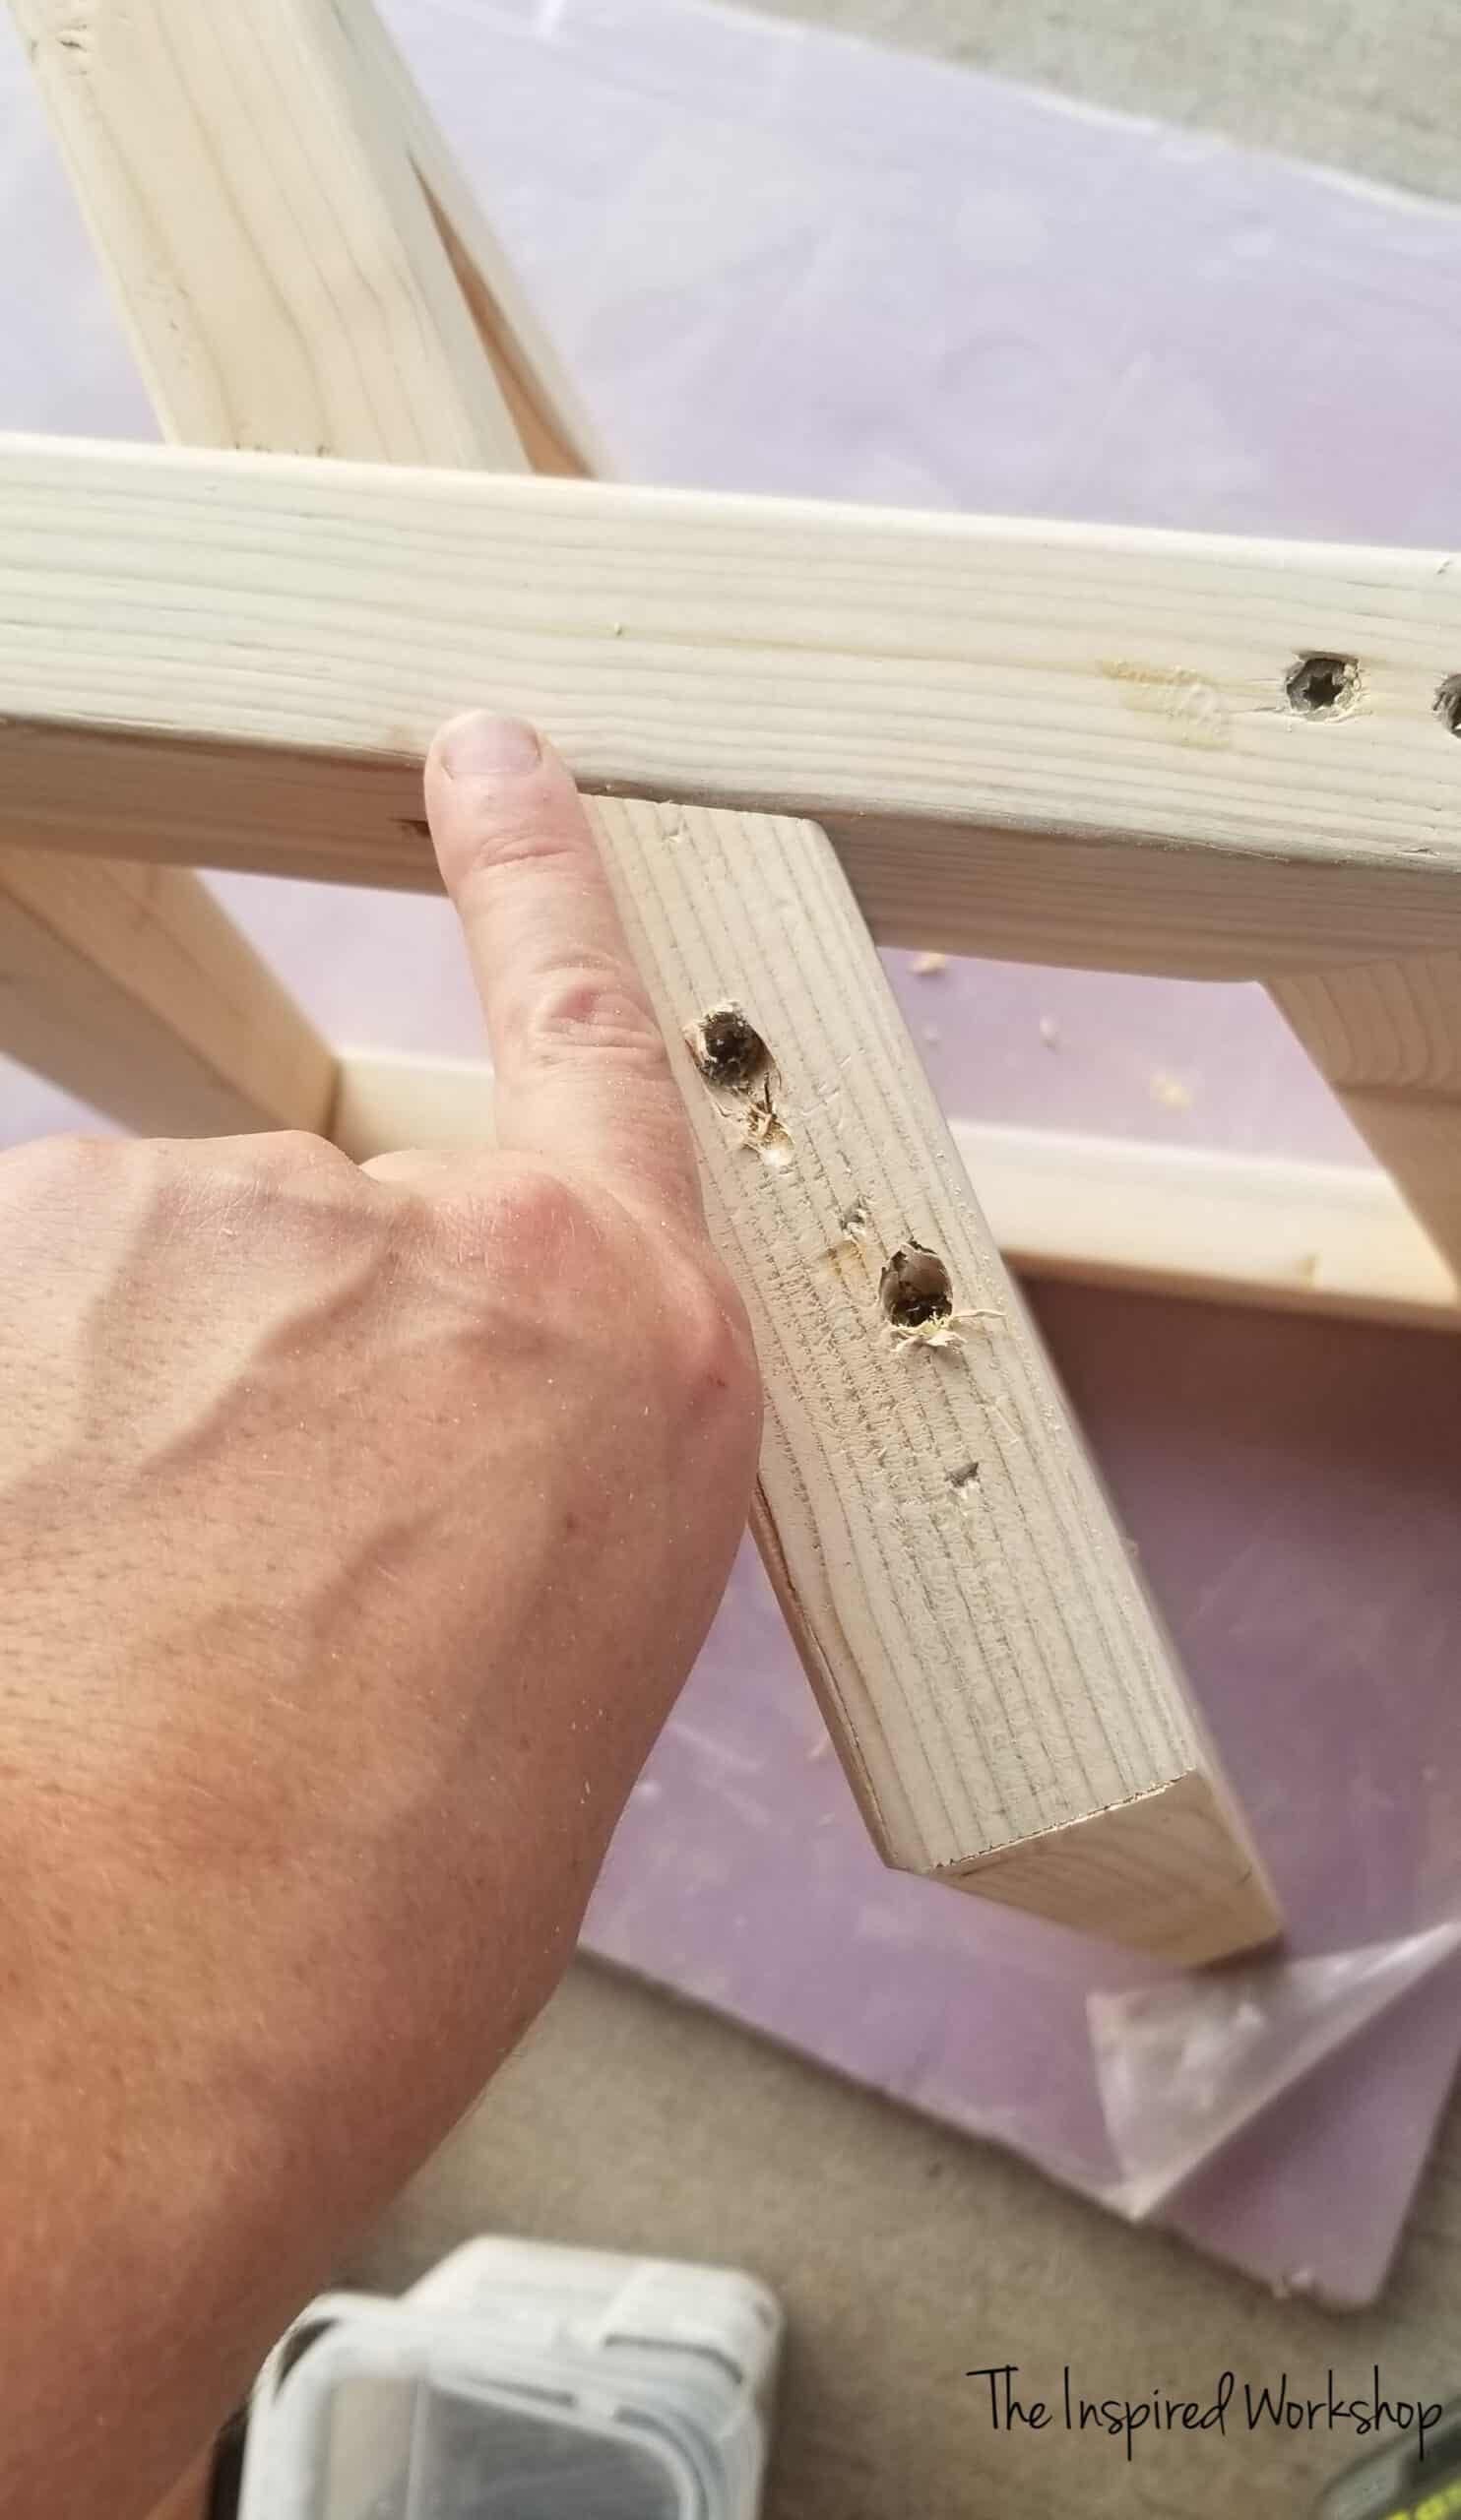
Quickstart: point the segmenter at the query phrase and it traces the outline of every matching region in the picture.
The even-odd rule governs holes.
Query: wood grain
[[[217,0],[12,0],[101,259],[107,265],[164,427],[188,438],[449,464],[523,464],[516,432],[409,163],[395,117],[413,92],[399,63],[387,95],[357,56],[369,6],[346,22],[323,0],[266,0],[241,12]],[[193,877],[103,859],[88,871],[12,848],[0,869],[0,1045],[101,1110],[141,1130],[184,1134],[319,1123],[332,1093],[330,1054]],[[101,850],[119,845],[99,793]],[[32,836],[19,816],[6,827],[19,842]]]
[[[197,877],[171,867],[133,866],[0,849],[0,1047],[98,1110],[140,1132],[172,1135],[227,1134],[278,1127],[319,1130],[327,1121],[335,1088],[335,1060],[330,1050]]]
[[[1461,954],[1450,952],[1343,968],[1281,979],[1270,990],[1276,1003],[1339,1096],[1346,1109],[1451,1268],[1461,1270]]]
[[[386,99],[362,70],[344,16],[326,0],[10,0],[99,255],[113,282],[145,378],[169,433],[185,441],[523,470],[523,447]]]
[[[1461,946],[1461,747],[1429,706],[1434,673],[1461,649],[1461,577],[1428,555],[1228,542],[369,467],[13,440],[0,457],[0,837],[106,848],[105,798],[132,853],[413,885],[434,882],[414,773],[437,722],[474,700],[520,710],[545,725],[589,789],[686,794],[695,801],[794,807],[829,825],[877,936],[1030,959],[1216,976],[1271,974]],[[1306,641],[1364,652],[1366,702],[1339,724],[1296,717],[1282,699],[1285,665]],[[1193,741],[1185,692],[1161,664],[1212,695]],[[1145,684],[1109,669],[1133,655],[1153,660]]]
[[[353,0],[341,21],[352,47],[360,77],[374,87],[383,112],[392,118],[423,191],[452,267],[533,471],[565,476],[607,476],[612,471],[579,392],[480,208],[476,195],[444,143],[441,131],[371,0]]]
[[[1461,1295],[1454,1278],[1383,1170],[968,1123],[953,1121],[953,1133],[1006,1258],[1026,1274],[1197,1298],[1461,1331]]]
[[[594,816],[635,953],[668,1042],[700,1153],[712,1230],[748,1302],[767,1387],[767,1420],[754,1524],[769,1570],[873,1837],[890,1863],[985,1888],[1000,1898],[1189,1962],[1269,1938],[1277,1922],[1267,1888],[1019,1296],[1000,1261],[833,850],[815,827],[790,819],[622,800],[600,803]],[[949,1345],[895,1335],[880,1294],[892,1255],[918,1244],[938,1255],[952,1282]],[[768,1076],[746,1092],[707,1082],[690,1044],[703,1018],[729,1003],[739,1008],[770,1051]]]
[[[1277,983],[1272,994],[1324,1075],[1340,1090],[1358,1086],[1394,1092],[1461,1096],[1461,954],[1447,953],[1345,968]]]
[[[1456,1331],[1461,1328],[1461,1301],[1452,1276],[1379,1169],[1300,1162],[953,1119],[951,1134],[1005,1261],[1028,1277],[1071,1280],[1182,1296]],[[472,1148],[492,1137],[492,1072],[483,1062],[346,1048],[339,1055],[339,1090],[328,1132],[357,1160],[404,1147]]]

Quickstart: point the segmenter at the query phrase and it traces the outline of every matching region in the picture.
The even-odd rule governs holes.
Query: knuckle
[[[249,1160],[263,1172],[286,1175],[307,1171],[356,1169],[348,1157],[328,1140],[315,1133],[295,1128],[285,1128],[264,1133],[249,1142]]]
[[[324,1255],[376,1250],[390,1237],[398,1204],[368,1180],[350,1159],[329,1141],[304,1130],[284,1129],[240,1139],[206,1142],[190,1150],[165,1193],[181,1217],[252,1234],[313,1262]]]
[[[752,1414],[759,1421],[760,1378],[749,1324],[739,1294],[727,1274],[719,1267],[697,1269],[675,1289],[668,1311],[673,1371],[684,1398],[694,1412],[714,1411],[737,1418]]]
[[[493,1202],[495,1231],[535,1253],[560,1250],[580,1238],[586,1223],[581,1199],[570,1183],[547,1166],[525,1164],[512,1167],[497,1181]]]
[[[583,1202],[571,1185],[551,1168],[526,1161],[505,1160],[493,1169],[489,1187],[446,1188],[421,1207],[439,1244],[444,1243],[453,1259],[487,1268],[498,1283],[524,1276],[544,1280],[561,1274],[571,1254],[587,1242],[589,1223]]]

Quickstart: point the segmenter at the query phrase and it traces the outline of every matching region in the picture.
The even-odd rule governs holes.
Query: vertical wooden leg
[[[143,1133],[178,1136],[229,1134],[282,1127],[323,1130],[328,1124],[335,1087],[335,1056],[197,877],[181,870],[0,848],[0,1048],[101,1112]]]
[[[497,470],[584,473],[596,468],[588,417],[370,0],[91,0],[82,33],[61,0],[10,0],[100,255],[112,278],[155,402],[169,433],[193,442]]]
[[[415,174],[389,98],[363,75],[346,23],[367,0],[351,0],[351,12],[308,0],[94,0],[82,16],[53,0],[10,0],[100,257],[113,282],[154,401],[169,433],[186,441],[507,470],[527,469],[522,443]]]
[[[1461,954],[1445,954],[1341,967],[1270,982],[1273,998],[1450,1267],[1461,1279]]]
[[[489,227],[473,189],[449,152],[433,115],[376,8],[357,0],[342,24],[353,50],[358,75],[396,128],[428,204],[435,225],[532,469],[548,474],[606,477],[609,470],[572,377],[549,341],[508,258]]]

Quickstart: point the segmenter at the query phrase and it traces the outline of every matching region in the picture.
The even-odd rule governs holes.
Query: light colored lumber
[[[416,887],[434,882],[415,767],[438,720],[474,700],[520,710],[547,727],[589,789],[686,792],[696,801],[794,806],[828,824],[876,936],[1026,959],[1212,976],[1269,974],[1461,946],[1461,746],[1429,706],[1436,673],[1461,648],[1461,577],[1427,555],[1234,542],[486,476],[12,440],[0,466],[0,837]],[[1282,691],[1296,643],[1362,649],[1366,701],[1336,724],[1293,715]]]
[[[533,471],[569,476],[605,475],[611,471],[571,375],[553,346],[510,262],[485,220],[474,192],[445,144],[438,125],[375,7],[366,0],[353,0],[342,23],[353,48],[360,77],[374,84],[384,108],[393,115]]]
[[[1364,1088],[1399,1094],[1461,1096],[1461,954],[1447,953],[1319,972],[1274,984],[1274,997],[1325,1077],[1338,1089]]]
[[[328,0],[12,0],[99,253],[108,267],[162,423],[179,436],[441,463],[522,465],[521,447],[403,150]],[[331,1093],[330,1056],[194,878],[102,860],[83,878],[59,860],[8,851],[0,884],[0,1046],[110,1114],[144,1130],[190,1133],[319,1122]],[[97,788],[100,840],[115,846]]]
[[[1397,1186],[1412,1211],[1453,1268],[1461,1272],[1461,1098],[1350,1091],[1341,1096],[1347,1112]]]
[[[334,1055],[197,877],[173,867],[129,865],[0,848],[0,1047],[103,1113],[145,1134],[226,1135],[283,1126],[319,1130],[328,1120],[335,1085]]]
[[[1446,1261],[1461,1270],[1461,953],[1447,952],[1290,976],[1272,986],[1276,1002]]]
[[[15,12],[99,249],[115,284],[163,422],[183,434],[378,455],[385,426],[421,460],[521,462],[475,342],[457,310],[455,352],[435,322],[457,292],[415,210],[436,281],[390,232],[397,205],[413,191],[397,145],[365,109],[332,11],[315,0],[267,0],[242,12],[208,0],[13,0]],[[102,1110],[142,1130],[185,1134],[318,1123],[332,1091],[330,1055],[218,907],[191,876],[102,860],[83,875],[54,857],[7,850],[0,868],[0,1047]],[[95,792],[104,842],[105,795]]]
[[[408,118],[423,152],[431,122],[366,0],[341,15],[325,0],[264,0],[244,11],[212,0],[12,0],[79,192],[127,316],[162,425],[178,436],[362,457],[519,467],[524,459],[482,344],[421,199],[406,145]],[[101,861],[84,878],[57,858],[9,852],[0,898],[0,1047],[136,1128],[183,1133],[320,1121],[331,1092],[329,1056],[193,878]],[[438,146],[432,162],[461,226],[475,218],[470,199]],[[545,388],[534,404],[540,435],[552,424]],[[477,219],[471,229],[478,252],[496,253]],[[243,1010],[260,1019],[250,1042]]]
[[[752,1527],[875,1842],[887,1859],[1184,1962],[1204,1961],[1271,1937],[1277,1921],[1265,1882],[1023,1306],[1000,1261],[833,850],[814,827],[786,818],[610,799],[592,809],[633,948],[670,1048],[701,1159],[711,1228],[747,1300],[766,1384],[767,1420]],[[884,1312],[885,1271],[916,1245],[939,1256],[953,1289],[938,1340],[897,1335]],[[693,1047],[700,1027],[728,1004],[742,1011],[770,1052],[766,1075],[741,1092],[707,1081]]]
[[[493,1073],[485,1061],[341,1046],[338,1059],[337,1095],[327,1132],[344,1151],[361,1164],[379,1154],[404,1150],[471,1150],[495,1141]]]
[[[1384,1173],[1377,1169],[1249,1156],[952,1119],[951,1133],[1004,1259],[1024,1274],[1181,1296],[1450,1330],[1461,1328],[1461,1301],[1450,1274]],[[468,1149],[491,1140],[491,1071],[480,1061],[343,1049],[330,1135],[357,1160],[404,1147]]]
[[[322,0],[10,0],[100,257],[111,275],[147,384],[171,435],[189,441],[521,471],[528,459],[413,164],[389,95],[362,68],[345,10]]]
[[[1237,1303],[1451,1330],[1461,1329],[1461,1301],[1454,1279],[1385,1173],[1377,1169],[957,1122],[952,1128],[1006,1258],[1027,1274]]]

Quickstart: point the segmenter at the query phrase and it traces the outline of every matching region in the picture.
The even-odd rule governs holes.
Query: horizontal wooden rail
[[[1031,960],[1216,976],[1293,973],[1461,946],[1461,744],[1434,698],[1461,659],[1461,574],[1435,555],[1242,542],[268,458],[28,441],[0,449],[0,839],[411,887],[434,884],[415,767],[436,722],[473,700],[520,710],[546,725],[590,790],[632,789],[811,814],[828,826],[876,936]],[[1345,660],[1351,677],[1295,675],[1308,656]]]
[[[1451,1273],[1382,1170],[955,1121],[953,1131],[1005,1255],[1027,1276],[1113,1286],[1155,1293],[1461,1331],[1461,1297]]]

